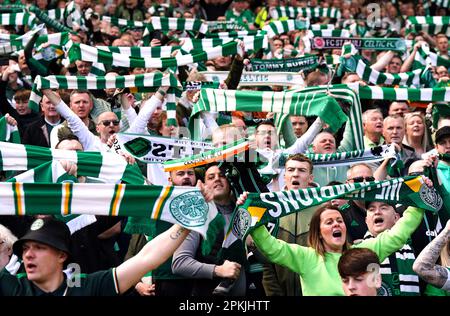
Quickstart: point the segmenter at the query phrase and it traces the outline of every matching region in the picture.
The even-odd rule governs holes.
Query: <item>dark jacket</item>
[[[354,201],[350,201],[341,207],[340,210],[347,228],[347,238],[349,242],[354,243],[352,242],[359,239],[363,239],[365,234],[368,230],[367,225],[365,221],[366,215],[366,210],[361,208],[356,205]]]
[[[39,146],[46,147],[50,147],[50,137],[43,115],[38,120],[30,124],[25,130],[22,141],[23,144]]]

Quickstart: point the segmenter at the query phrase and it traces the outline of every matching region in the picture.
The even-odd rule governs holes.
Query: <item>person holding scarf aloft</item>
[[[310,247],[287,243],[271,236],[265,227],[261,226],[252,231],[251,235],[256,246],[267,259],[274,263],[285,266],[300,275],[300,279],[304,296],[343,296],[344,294],[337,266],[343,251],[352,247],[367,248],[375,252],[381,261],[402,247],[421,222],[425,211],[411,206],[404,212],[403,216],[391,229],[381,233],[375,238],[366,240],[352,246],[347,243],[347,229],[341,214],[337,208],[325,203],[314,214],[311,219],[308,240]],[[242,205],[247,197],[246,192],[238,199],[237,204]],[[432,186],[430,179],[426,179],[427,186]]]

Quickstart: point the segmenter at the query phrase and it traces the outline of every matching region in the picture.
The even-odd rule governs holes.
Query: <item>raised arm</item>
[[[43,89],[42,92],[50,101],[56,108],[57,112],[63,117],[65,118],[71,131],[79,138],[80,142],[85,150],[89,150],[93,147],[96,142],[100,142],[99,138],[89,131],[88,127],[84,123],[62,100],[59,95],[58,95],[49,89]]]
[[[323,126],[323,123],[319,116],[314,122],[302,136],[296,140],[294,144],[288,148],[283,151],[283,152],[288,154],[305,153],[317,134],[320,132]]]
[[[423,280],[439,288],[450,291],[450,276],[447,268],[437,264],[436,263],[443,248],[448,246],[450,235],[450,220],[449,220],[442,232],[425,247],[414,262],[413,269]]]
[[[162,105],[164,99],[168,88],[166,87],[161,87],[150,99],[145,102],[142,108],[137,116],[131,124],[129,129],[125,132],[132,133],[144,133],[147,127],[148,121],[157,108]]]
[[[147,272],[155,269],[165,262],[183,242],[189,233],[190,231],[176,224],[169,229],[148,242],[137,255],[126,261],[117,267],[116,271],[119,289],[119,293],[123,293],[140,281],[140,280]]]

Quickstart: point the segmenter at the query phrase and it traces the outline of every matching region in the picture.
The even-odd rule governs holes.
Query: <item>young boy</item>
[[[344,252],[340,258],[338,264],[338,270],[341,277],[344,291],[347,296],[377,296],[377,289],[381,287],[380,263],[377,255],[369,249],[365,248],[353,248]]]

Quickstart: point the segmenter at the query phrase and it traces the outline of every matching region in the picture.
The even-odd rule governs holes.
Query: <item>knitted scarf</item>
[[[410,32],[417,33],[422,31],[431,35],[435,35],[439,33],[443,33],[449,36],[450,34],[450,27],[449,29],[450,21],[450,16],[410,16],[406,21],[406,27],[405,32],[407,36]]]
[[[249,193],[248,197],[244,204],[237,209],[234,214],[226,236],[225,245],[230,245],[237,239],[242,239],[244,240],[250,229],[255,228],[271,220],[285,216],[294,212],[298,212],[310,207],[324,203],[333,199],[342,199],[376,201],[380,201],[392,203],[400,203],[404,205],[413,206],[435,212],[442,206],[443,202],[441,197],[434,188],[427,187],[421,177],[407,177],[403,178],[396,178],[391,180],[357,183],[348,183],[340,185],[310,188],[297,190],[263,193],[261,194]]]
[[[414,252],[408,243],[403,246],[403,247],[386,258],[380,265],[380,273],[382,277],[382,286],[378,291],[380,296],[420,296],[419,282],[419,278],[412,268],[415,258]],[[364,239],[375,238],[369,231],[365,234]]]
[[[209,224],[218,219],[218,213],[214,203],[206,203],[199,189],[187,187],[161,186],[152,186],[121,184],[73,183],[52,184],[24,183],[17,182],[11,183],[5,182],[0,184],[0,213],[6,215],[30,215],[45,214],[54,215],[87,214],[109,216],[134,216],[179,224],[188,229],[196,231],[206,238]]]
[[[0,142],[8,142],[15,143],[17,144],[21,142],[20,137],[17,126],[13,126],[8,124],[6,119],[4,115],[3,117],[0,118]]]
[[[269,11],[269,15],[274,19],[278,19],[282,17],[287,17],[293,19],[298,17],[299,15],[303,17],[314,18],[320,18],[327,17],[336,19],[340,19],[341,13],[339,9],[331,7],[326,8],[318,7],[310,8],[312,7],[303,8],[288,6],[284,7],[272,7]]]

